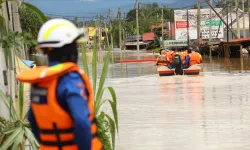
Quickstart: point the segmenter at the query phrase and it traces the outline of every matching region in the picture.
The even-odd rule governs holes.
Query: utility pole
[[[229,20],[229,16],[228,18],[229,14],[229,11],[232,11],[230,10],[229,9],[229,6],[227,6],[227,22],[226,26],[227,32],[227,44],[229,41],[229,22],[228,24]],[[230,7],[231,9],[231,6]],[[232,22],[231,21],[231,23],[232,23]]]
[[[224,22],[224,20],[220,15],[212,6],[208,1],[209,0],[205,0],[205,1],[207,4],[214,12],[220,19],[224,24],[227,24],[225,20]],[[231,28],[229,28],[229,29],[236,38],[239,38],[237,36]]]
[[[139,4],[138,0],[136,0],[136,22],[137,36],[137,46],[138,58],[140,58],[139,51],[139,20],[138,15],[139,11],[138,13],[139,9]]]
[[[212,37],[211,33],[212,27],[212,10],[210,7],[210,9],[209,12],[210,10],[209,15],[209,43],[211,43],[211,39]],[[212,0],[210,0],[210,4],[212,7]],[[211,51],[210,54],[211,56]]]
[[[102,38],[101,25],[100,18],[101,20],[101,16],[100,14],[98,21],[98,25],[99,33],[98,31],[99,35],[99,39],[98,37],[99,41],[98,39],[99,43],[99,51],[103,50],[102,49],[101,42],[102,42]]]
[[[212,58],[212,54],[211,43],[212,33],[211,35],[212,25],[212,11],[210,7],[210,9],[209,12],[210,10],[209,17],[209,46],[210,54],[210,58]],[[212,0],[210,0],[210,4],[212,7]]]
[[[120,8],[118,8],[118,13],[119,27],[119,44],[120,50],[122,50],[121,46],[122,48],[121,44],[122,46],[121,42],[122,44],[121,40],[122,42],[121,31],[121,15]]]
[[[113,53],[113,35],[112,34],[113,30],[112,25],[111,14],[111,10],[109,9],[108,15],[110,23],[109,22],[110,26],[110,33],[111,43],[111,47]]]
[[[163,14],[164,16],[163,9],[163,3],[162,5],[162,15],[161,19],[162,23],[162,47],[164,50],[164,32],[163,31],[164,27],[163,23],[164,25],[164,18]]]
[[[250,35],[250,0],[248,0],[248,9],[249,21],[249,30],[248,28],[249,32],[249,37]]]
[[[126,48],[125,43],[126,33],[126,28],[125,23],[126,19],[125,21],[126,17],[126,13],[124,9],[124,13],[123,26],[123,37],[124,49],[125,52]]]
[[[224,58],[225,56],[228,57],[229,57],[229,22],[228,24],[229,20],[229,11],[232,11],[230,10],[229,10],[229,6],[227,6],[227,25],[226,23],[227,27],[227,41],[226,48],[224,52],[226,51],[226,54],[224,54]],[[230,7],[231,7],[231,6],[230,5]],[[232,25],[232,22],[231,23]],[[233,32],[232,31],[232,33],[233,33]]]
[[[197,5],[198,9],[197,10],[197,46],[200,47],[200,0],[198,0]]]
[[[230,26],[231,30],[233,28],[233,24],[232,13],[232,5],[229,6],[230,9],[228,13],[229,13],[230,11],[230,16],[231,20]],[[234,35],[232,33],[231,35],[231,39],[234,39]],[[229,15],[229,14],[228,14],[228,15]]]
[[[245,0],[242,0],[242,4],[243,16],[243,33],[244,39],[246,36],[245,23],[245,10],[244,12],[245,6]]]
[[[106,37],[108,48],[109,50],[110,46],[109,42],[109,38],[106,28],[107,30],[106,23],[106,22],[104,18],[103,17],[103,22],[104,24]]]
[[[188,48],[188,50],[190,45],[189,44],[189,13],[187,8],[187,40]]]
[[[238,4],[239,0],[235,0],[236,12],[236,16],[237,30],[237,37],[240,38],[240,32],[239,19],[239,12],[238,14],[239,2]]]
[[[112,52],[111,60],[112,58],[112,63],[114,63],[114,54],[113,49],[114,51],[113,38],[113,34],[112,36],[113,31],[112,24],[111,15],[111,11],[109,8],[108,15],[109,20],[110,32],[110,38],[111,44],[110,42],[111,46]]]
[[[93,45],[96,43],[97,43],[98,29],[97,22],[98,16],[96,16],[94,20],[95,22],[95,34],[94,38]],[[94,49],[93,48],[93,50],[94,50]]]

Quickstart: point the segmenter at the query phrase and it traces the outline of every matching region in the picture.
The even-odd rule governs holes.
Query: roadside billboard
[[[187,10],[176,10],[174,11],[175,25],[175,39],[178,40],[187,40],[187,27],[189,30],[189,35],[190,39],[197,39],[197,9],[191,9],[189,10],[188,11],[188,23],[187,20]],[[200,14],[200,29],[202,37],[202,39],[209,39],[209,28],[211,25],[211,31],[212,39],[214,38],[224,38],[224,25],[223,23],[216,14],[212,11],[211,24],[210,21],[210,9],[201,9]],[[215,8],[215,10],[219,13],[220,13],[222,9],[220,8]],[[218,33],[218,37],[217,36]]]
[[[187,40],[165,40],[164,43],[164,47],[177,47],[188,46]]]

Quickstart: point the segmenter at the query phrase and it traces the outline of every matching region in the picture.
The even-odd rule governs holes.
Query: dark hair
[[[191,49],[189,49],[188,52],[188,54],[192,53]]]
[[[201,52],[197,49],[196,48],[195,52],[199,53]]]
[[[76,42],[73,42],[73,43],[65,45],[62,47],[58,48],[54,48],[51,50],[49,51],[48,49],[47,51],[45,50],[48,55],[48,60],[51,61],[57,61],[62,63],[67,62],[72,62],[77,63],[78,59],[78,51]]]

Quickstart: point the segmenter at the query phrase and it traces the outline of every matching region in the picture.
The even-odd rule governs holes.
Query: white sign
[[[192,10],[188,10],[188,24],[187,21],[187,10],[176,10],[174,11],[175,23],[175,39],[178,40],[187,40],[188,31],[187,30],[187,26],[189,30],[189,38],[192,39],[197,39],[197,9],[190,9]],[[216,14],[212,11],[211,24],[210,21],[209,15],[210,13],[210,9],[201,9],[200,22],[200,28],[201,34],[203,39],[209,39],[209,26],[211,26],[211,32],[212,38],[221,38],[219,39],[224,38],[224,25],[223,23]],[[219,13],[220,13],[222,9],[220,8],[215,8],[215,10]],[[218,33],[218,37],[217,36]]]
[[[184,46],[188,46],[187,40],[165,40],[164,43],[164,47],[173,47]]]

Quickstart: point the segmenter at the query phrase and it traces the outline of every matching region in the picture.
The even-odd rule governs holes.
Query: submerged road
[[[163,77],[158,76],[155,68],[154,63],[130,64],[125,65],[118,64],[112,65],[109,74],[110,79],[108,80],[107,85],[111,85],[116,89],[118,100],[119,122],[119,135],[116,145],[116,150],[213,150],[250,150],[250,144],[250,80],[249,61],[246,59],[240,61],[240,59],[230,59],[213,58],[212,60],[206,59],[203,64],[203,71],[200,76],[185,76]]]
[[[162,77],[158,76],[154,62],[140,63],[119,64],[120,54],[118,53],[112,58],[114,63],[110,65],[106,86],[113,86],[117,95],[119,119],[119,135],[116,142],[116,149],[119,150],[250,150],[250,61],[246,58],[242,59],[204,58],[203,69],[201,75],[197,76],[184,76]],[[122,56],[122,60],[127,60],[136,59],[136,52],[127,52],[125,56]],[[142,54],[140,59],[152,59],[154,56],[147,54]],[[105,106],[104,109],[110,112],[110,108]]]

